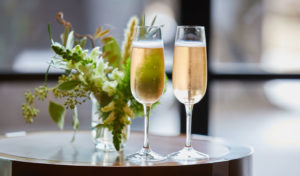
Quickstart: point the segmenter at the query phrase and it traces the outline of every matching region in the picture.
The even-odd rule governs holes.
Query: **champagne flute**
[[[160,27],[156,26],[137,26],[135,29],[135,34],[133,40],[131,60],[131,66],[130,81],[131,91],[135,99],[139,102],[144,105],[144,141],[143,148],[138,152],[128,156],[127,159],[130,161],[158,161],[163,160],[167,157],[165,157],[152,151],[149,146],[148,134],[149,128],[149,120],[151,105],[159,100],[163,92],[164,86],[165,73],[164,58],[164,50]]]
[[[186,113],[186,140],[185,147],[179,151],[174,153],[169,154],[169,158],[173,160],[182,160],[186,161],[193,160],[206,160],[209,156],[203,153],[199,152],[192,148],[191,143],[191,131],[192,115],[193,105],[201,100],[205,94],[207,85],[207,66],[206,49],[205,32],[204,27],[200,26],[178,26],[177,28],[174,52],[173,69],[173,74],[172,78],[174,93],[176,97],[179,101],[185,105]]]

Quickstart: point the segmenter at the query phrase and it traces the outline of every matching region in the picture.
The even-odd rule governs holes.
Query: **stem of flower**
[[[72,24],[64,19],[63,14],[62,12],[58,12],[56,15],[56,21],[61,24],[65,27],[68,27],[71,32],[72,30]],[[74,33],[75,37],[80,38],[87,37],[91,42],[92,48],[95,48],[95,40],[93,36],[89,34],[85,34],[85,35],[77,33],[74,30]]]

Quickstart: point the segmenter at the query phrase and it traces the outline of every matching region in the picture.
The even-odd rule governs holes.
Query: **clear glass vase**
[[[113,143],[113,135],[111,131],[109,129],[105,127],[101,127],[95,128],[94,127],[100,124],[103,124],[103,121],[100,117],[99,113],[102,113],[98,111],[99,105],[98,101],[96,99],[92,94],[91,96],[92,107],[91,120],[91,132],[94,144],[95,144],[96,149],[107,152],[112,152],[116,151],[116,150]],[[120,152],[125,146],[125,144],[129,137],[130,133],[130,125],[128,125],[123,129],[122,138],[122,142],[120,148]]]

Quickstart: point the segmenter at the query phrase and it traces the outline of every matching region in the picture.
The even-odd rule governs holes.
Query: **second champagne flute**
[[[174,93],[176,97],[179,101],[185,105],[186,113],[186,142],[185,147],[181,150],[177,152],[170,154],[169,158],[173,160],[182,160],[186,161],[193,160],[204,160],[208,159],[208,155],[203,153],[199,152],[192,148],[191,143],[191,133],[192,115],[193,105],[198,102],[202,99],[206,91],[207,81],[207,66],[206,51],[205,34],[204,27],[200,26],[178,26],[177,29],[175,44],[173,66],[173,74],[172,78]]]
[[[128,156],[127,159],[130,161],[136,161],[140,162],[147,161],[157,161],[164,160],[165,157],[152,151],[149,146],[148,136],[149,126],[149,120],[150,112],[152,104],[158,101],[162,94],[164,89],[165,70],[164,61],[164,52],[163,43],[161,35],[161,31],[160,27],[152,26],[137,26],[133,40],[131,60],[131,66],[130,81],[131,91],[136,100],[142,104],[143,104],[145,117],[144,118],[144,141],[143,148],[138,152]]]

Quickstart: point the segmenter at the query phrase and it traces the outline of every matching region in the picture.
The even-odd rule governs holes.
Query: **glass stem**
[[[191,147],[191,132],[192,116],[193,104],[185,104],[186,116],[186,142],[185,147]]]
[[[144,143],[143,148],[147,150],[148,149],[149,149],[148,133],[149,131],[149,121],[151,106],[151,104],[146,104],[142,105],[144,106]]]

